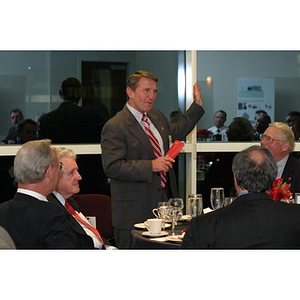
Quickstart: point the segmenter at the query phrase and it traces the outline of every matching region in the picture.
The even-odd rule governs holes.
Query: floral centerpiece
[[[272,188],[270,192],[270,197],[271,197],[273,201],[281,201],[290,202],[291,198],[292,198],[292,194],[290,190],[290,184],[284,183],[282,178],[279,178],[274,181]]]
[[[212,132],[207,129],[198,129],[197,132],[197,139],[200,140],[205,140],[209,139],[212,134]]]

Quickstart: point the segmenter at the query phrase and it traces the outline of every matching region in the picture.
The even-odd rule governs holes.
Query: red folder
[[[175,140],[171,147],[168,151],[166,155],[170,156],[171,158],[175,159],[182,149],[184,147],[184,143],[178,140]]]

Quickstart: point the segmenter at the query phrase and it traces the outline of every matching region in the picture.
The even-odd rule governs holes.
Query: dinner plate
[[[145,225],[143,224],[145,223],[138,223],[134,224],[134,227],[138,229],[146,229]],[[171,224],[165,223],[165,228],[167,228],[171,227]]]
[[[170,235],[166,237],[166,240],[169,241],[179,243],[181,243],[184,236],[182,235]]]
[[[161,231],[161,233],[157,234],[152,234],[148,231],[144,231],[146,232],[142,232],[142,235],[149,237],[162,237],[168,235],[169,233],[165,231]]]

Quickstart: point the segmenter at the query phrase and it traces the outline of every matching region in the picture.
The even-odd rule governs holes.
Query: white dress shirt
[[[289,156],[289,153],[288,155],[284,157],[284,158],[277,162],[278,172],[277,174],[277,178],[281,178],[285,167],[287,161]]]
[[[221,134],[222,136],[222,141],[228,141],[227,134],[228,127],[224,125],[220,128],[218,128],[215,126],[208,128],[208,130],[212,132],[214,134]]]

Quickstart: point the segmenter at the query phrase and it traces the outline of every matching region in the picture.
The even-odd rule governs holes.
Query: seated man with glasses
[[[291,191],[294,195],[295,192],[300,192],[300,161],[292,155],[292,153],[295,147],[295,141],[293,132],[287,124],[280,122],[272,122],[266,130],[261,136],[261,145],[269,150],[272,154],[276,162],[278,167],[278,171],[277,178],[283,178],[283,182],[291,184]]]

